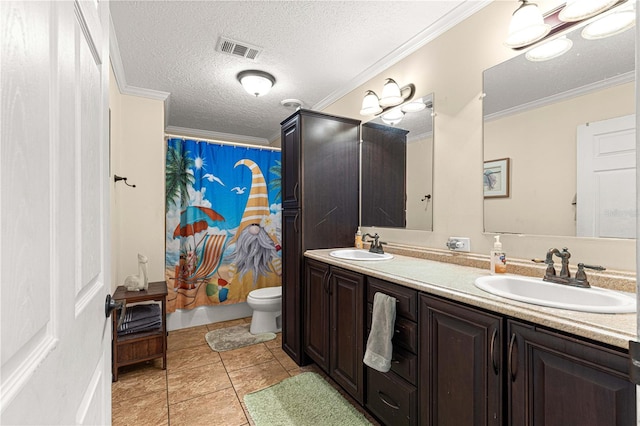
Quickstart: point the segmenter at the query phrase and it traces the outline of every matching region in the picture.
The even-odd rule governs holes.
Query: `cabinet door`
[[[509,321],[508,328],[510,340],[507,356],[508,363],[507,374],[509,397],[509,425],[558,426],[574,425],[587,426],[610,426],[635,425],[636,391],[628,376],[628,355],[617,351],[515,321]]]
[[[283,170],[283,181],[282,202],[283,208],[295,208],[300,207],[300,170],[301,166],[300,161],[300,149],[301,139],[300,141],[299,115],[291,118],[288,122],[284,123],[281,129],[282,154],[283,162],[282,166]]]
[[[301,128],[303,167],[302,185],[304,190],[302,197],[302,208],[305,220],[303,224],[303,250],[312,249],[353,246],[355,232],[358,225],[359,185],[359,126],[351,120],[343,120],[338,118],[310,115],[303,115]]]
[[[300,217],[299,210],[286,210],[282,211],[283,241],[282,247],[283,253],[282,257],[283,263],[282,288],[282,349],[299,365],[305,364],[302,337],[302,277],[301,266],[302,262],[300,228]]]
[[[502,421],[502,372],[502,347],[500,343],[503,336],[502,318],[468,307],[425,295],[420,295],[420,393],[421,425],[458,426],[500,425]]]
[[[331,377],[339,384],[357,401],[363,404],[364,370],[363,358],[364,354],[364,313],[363,309],[364,301],[364,277],[360,274],[332,267],[330,277],[331,319]]]
[[[307,259],[306,261],[304,287],[305,285],[304,334],[304,348],[306,352],[324,371],[329,372],[329,347],[330,343],[329,334],[330,330],[329,315],[329,289],[328,287],[330,266],[322,263]]]

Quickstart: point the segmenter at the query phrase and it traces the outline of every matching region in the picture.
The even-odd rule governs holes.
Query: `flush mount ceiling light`
[[[558,17],[561,21],[568,22],[574,22],[583,20],[595,16],[611,7],[620,0],[569,0],[559,13]]]
[[[257,97],[265,95],[275,83],[275,78],[270,74],[266,72],[257,70],[248,70],[240,72],[237,76],[238,81],[242,84],[243,88],[249,93]]]
[[[539,62],[549,60],[560,56],[569,51],[573,45],[573,41],[565,36],[562,36],[544,43],[528,51],[525,56],[528,61]]]
[[[360,114],[363,115],[377,115],[389,109],[399,105],[411,99],[415,92],[415,86],[411,84],[401,87],[391,78],[387,78],[383,87],[382,97],[378,98],[377,94],[371,90],[367,90],[363,99]]]
[[[505,43],[508,47],[515,48],[522,47],[533,43],[545,37],[551,31],[551,26],[545,23],[543,16],[536,4],[530,3],[526,0],[522,0],[522,4],[516,10],[513,14],[511,20],[509,27],[509,33]]]
[[[633,27],[635,23],[635,18],[636,12],[632,9],[626,9],[624,10],[620,10],[602,17],[586,26],[581,33],[582,37],[589,40],[599,39],[615,35],[623,32]]]

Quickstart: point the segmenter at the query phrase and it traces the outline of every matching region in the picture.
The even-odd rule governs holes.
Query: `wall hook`
[[[135,183],[134,185],[128,183],[127,181],[127,177],[123,177],[116,175],[114,175],[114,182],[123,181],[128,186],[135,188],[136,187]]]
[[[427,195],[425,195],[424,198],[421,199],[421,201],[429,200],[431,199],[431,195],[429,194]]]

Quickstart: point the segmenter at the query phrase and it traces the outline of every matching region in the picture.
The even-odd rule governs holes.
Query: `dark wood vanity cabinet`
[[[461,426],[502,425],[502,420],[503,322],[501,317],[452,302],[421,293],[420,300],[420,425]]]
[[[304,290],[305,297],[304,336],[304,348],[307,355],[358,402],[363,405],[364,377],[364,368],[362,360],[364,355],[364,321],[364,277],[360,274],[307,259],[305,271]]]
[[[564,426],[569,425],[592,426],[628,426],[636,424],[636,387],[630,382],[628,373],[629,365],[628,354],[596,344],[509,319],[508,324],[509,345],[507,354],[508,412],[508,425]]]
[[[369,276],[363,275],[307,258],[305,271],[305,352],[384,425],[463,426],[499,425],[528,426],[631,426],[636,424],[636,388],[629,378],[629,357],[626,351],[531,324]],[[365,366],[362,360],[371,322],[373,298],[377,291],[396,297],[397,305],[391,371],[383,373]],[[366,280],[366,294],[361,293]]]
[[[396,298],[396,309],[395,332],[392,340],[393,350],[390,371],[385,373],[376,370],[367,366],[366,371],[367,382],[365,407],[371,412],[382,422],[389,425],[418,425],[418,352],[419,348],[418,329],[418,291],[372,277],[367,277],[367,293],[368,311],[367,332],[365,336],[366,341],[372,321],[374,295],[377,291]]]
[[[360,130],[359,121],[306,110],[299,110],[281,123],[283,210],[283,242],[282,247],[283,273],[282,277],[283,309],[282,349],[299,365],[307,363],[304,353],[303,344],[303,255],[305,250],[336,247],[352,247],[358,222],[359,178],[359,148]]]

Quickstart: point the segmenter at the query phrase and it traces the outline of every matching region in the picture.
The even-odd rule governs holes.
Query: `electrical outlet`
[[[447,241],[446,245],[450,250],[455,251],[470,252],[470,238],[464,237],[449,237],[448,241]]]

